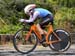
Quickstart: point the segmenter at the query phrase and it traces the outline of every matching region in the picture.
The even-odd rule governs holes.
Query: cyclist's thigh
[[[46,25],[47,25],[51,22],[53,25],[53,18],[49,17],[45,19],[40,23],[41,28]]]

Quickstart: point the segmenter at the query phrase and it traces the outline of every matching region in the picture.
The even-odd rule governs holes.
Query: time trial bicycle
[[[44,32],[44,37],[42,37],[38,30],[36,26],[37,25],[33,23],[27,24],[28,23],[23,23],[23,27],[17,31],[13,38],[13,44],[15,49],[19,52],[23,54],[27,54],[33,51],[36,47],[38,43],[43,44],[41,45],[45,47],[49,46],[52,50],[56,51],[61,52],[68,50],[68,48],[69,48],[71,44],[71,40],[70,35],[68,32],[63,29],[56,29],[54,30],[52,25],[50,24],[46,26],[47,28],[47,33]],[[30,29],[27,28],[28,24],[29,25],[31,26],[29,27]]]

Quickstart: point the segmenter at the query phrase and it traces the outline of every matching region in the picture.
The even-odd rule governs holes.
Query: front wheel
[[[19,29],[21,30],[18,30],[16,34],[14,35],[13,40],[13,44],[15,49],[19,52],[23,54],[27,54],[31,52],[36,48],[38,41],[38,40],[35,34],[33,33],[32,32],[27,42],[25,39],[27,37],[25,37],[29,31],[23,29]]]
[[[58,29],[54,31],[57,35],[62,41],[55,43],[49,45],[49,47],[53,50],[61,52],[68,50],[69,46],[70,48],[71,43],[71,39],[69,33],[67,31],[60,29]],[[49,36],[49,39],[50,41],[57,40],[54,35],[55,34],[53,34]]]

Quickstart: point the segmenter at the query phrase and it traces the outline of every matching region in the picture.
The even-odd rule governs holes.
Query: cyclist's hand
[[[25,22],[25,19],[21,19],[18,21],[22,22]]]

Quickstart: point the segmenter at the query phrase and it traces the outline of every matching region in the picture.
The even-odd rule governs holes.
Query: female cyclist
[[[29,20],[25,19],[20,19],[21,22],[33,23],[36,19],[37,17],[38,19],[41,18],[43,20],[41,22],[37,24],[37,27],[42,36],[43,36],[44,33],[42,29],[44,25],[47,25],[50,21],[53,25],[53,16],[51,12],[45,9],[41,8],[36,8],[36,4],[31,4],[27,5],[24,9],[24,12],[28,15],[30,16]]]

